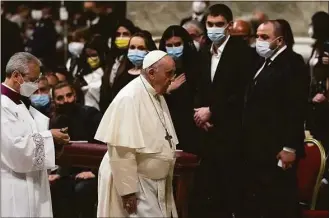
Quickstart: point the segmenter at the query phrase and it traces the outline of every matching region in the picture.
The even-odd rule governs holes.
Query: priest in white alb
[[[49,119],[32,107],[30,105],[29,98],[38,88],[38,80],[40,73],[40,61],[34,56],[25,52],[20,52],[11,57],[6,67],[6,78],[3,84],[1,84],[1,217],[53,217],[47,170],[55,167],[55,144],[61,146],[69,142],[69,136],[58,129],[48,130]]]
[[[94,138],[108,144],[108,151],[105,155],[99,168],[98,201],[97,217],[178,217],[173,197],[172,182],[175,159],[175,149],[178,142],[167,105],[163,96],[174,77],[175,63],[172,58],[162,51],[156,50],[150,52],[144,57],[142,74],[124,87],[115,98],[105,113]]]

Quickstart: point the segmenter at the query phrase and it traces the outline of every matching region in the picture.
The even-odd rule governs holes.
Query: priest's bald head
[[[8,86],[13,89],[17,92],[24,96],[29,97],[38,89],[38,79],[40,75],[40,69],[41,63],[38,58],[29,53],[25,52],[20,52],[13,55],[9,60],[6,66],[6,79],[4,83]]]
[[[164,94],[167,90],[174,77],[175,71],[176,69],[174,60],[166,53],[160,50],[156,50],[149,52],[145,57],[143,63],[143,67],[142,74],[145,78],[148,81],[158,94]]]

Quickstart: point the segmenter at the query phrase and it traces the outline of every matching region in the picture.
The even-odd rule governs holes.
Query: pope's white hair
[[[13,72],[16,71],[23,74],[27,74],[29,70],[28,65],[28,64],[33,63],[38,64],[36,65],[41,66],[41,63],[39,59],[33,55],[27,52],[18,52],[11,57],[6,66],[6,76],[9,77],[10,77]]]

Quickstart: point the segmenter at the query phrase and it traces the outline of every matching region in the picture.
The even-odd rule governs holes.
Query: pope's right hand
[[[55,144],[64,145],[69,143],[70,139],[69,135],[66,133],[64,133],[60,130],[62,129],[52,129],[50,130],[54,140]]]

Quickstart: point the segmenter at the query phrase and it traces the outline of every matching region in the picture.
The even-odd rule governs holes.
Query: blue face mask
[[[49,95],[45,94],[35,94],[30,97],[30,98],[32,105],[36,107],[43,107],[47,106],[50,102],[50,98]]]
[[[166,50],[169,56],[170,56],[174,59],[176,60],[180,58],[183,54],[183,48],[184,48],[182,44],[181,46],[175,47],[166,47]]]
[[[127,56],[131,63],[136,66],[141,66],[143,62],[145,55],[146,57],[147,51],[143,51],[135,49],[130,49],[128,50],[128,54]]]
[[[226,37],[225,32],[226,27],[209,27],[211,28],[207,28],[207,34],[209,39],[214,43],[218,43],[220,42]]]

